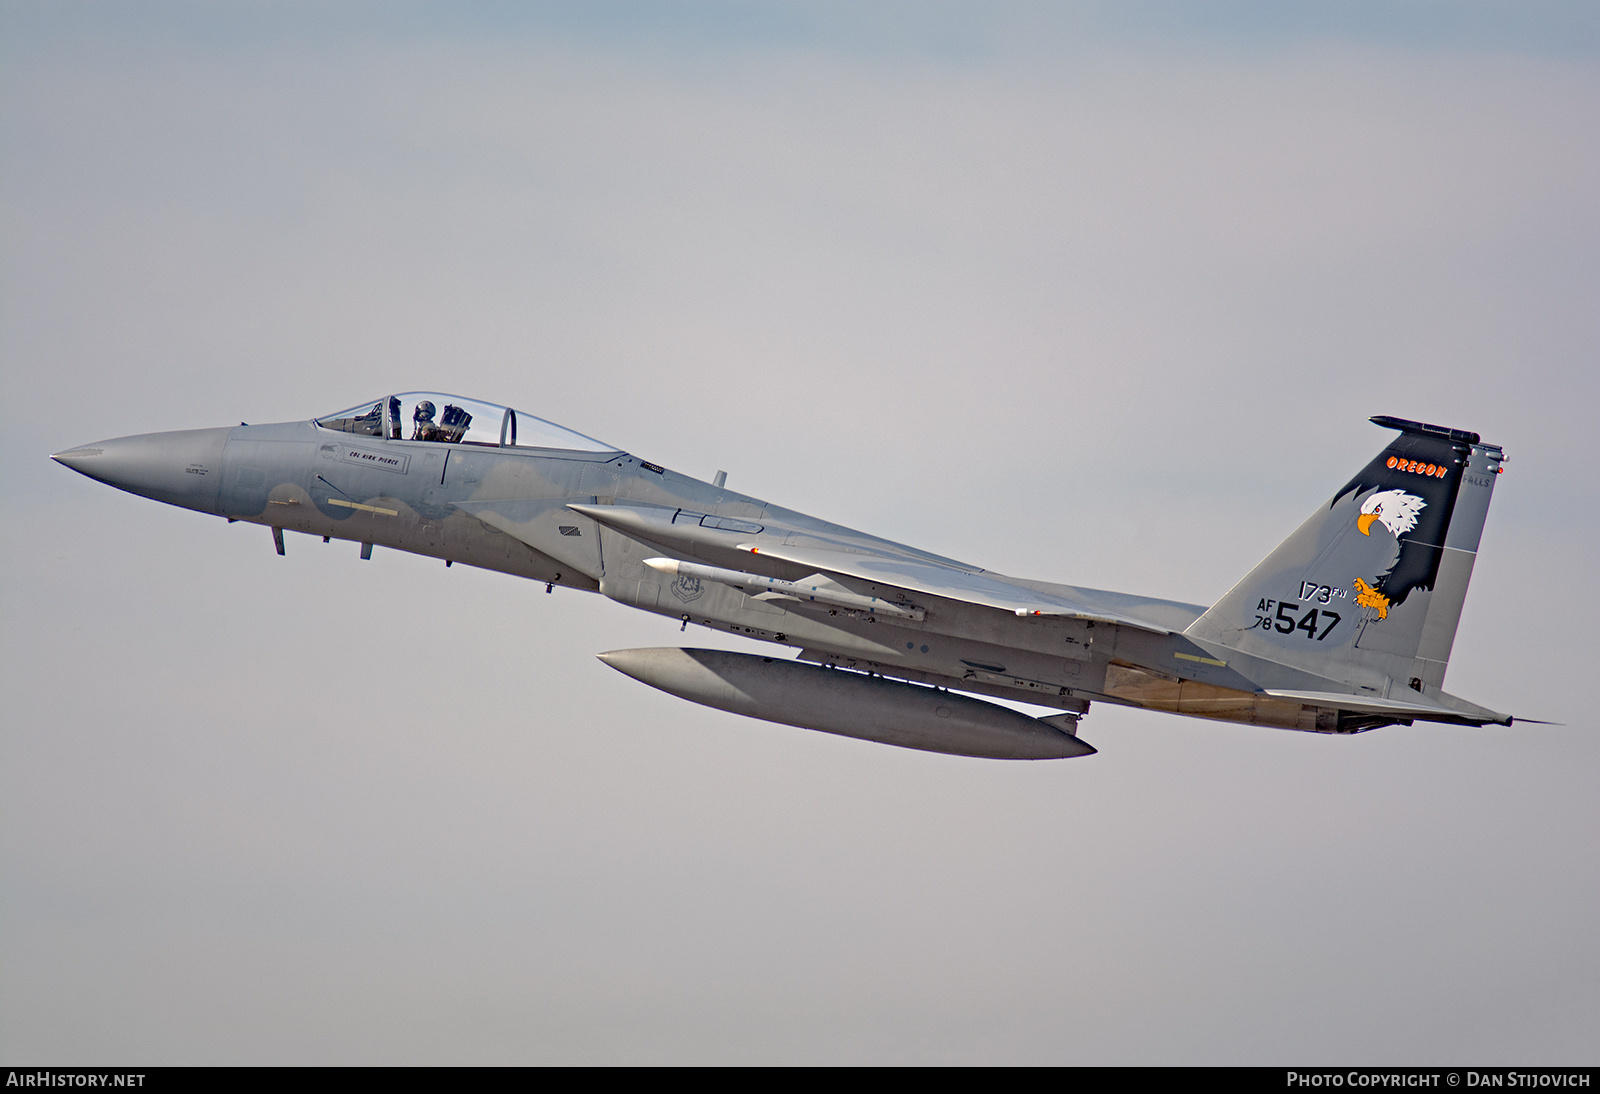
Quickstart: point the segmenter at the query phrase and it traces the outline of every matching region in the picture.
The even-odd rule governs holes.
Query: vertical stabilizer
[[[1504,459],[1500,447],[1482,443],[1478,434],[1384,416],[1370,419],[1401,434],[1187,631],[1188,636],[1384,695],[1393,687],[1419,691],[1441,687],[1494,485]]]

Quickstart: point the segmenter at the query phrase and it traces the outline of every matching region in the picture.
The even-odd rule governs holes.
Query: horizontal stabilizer
[[[1318,692],[1270,689],[1265,693],[1274,698],[1349,711],[1423,720],[1508,725],[1512,723],[1512,717],[1482,708],[1473,707],[1479,716],[1429,701],[1420,695],[1410,701],[1332,692]]]

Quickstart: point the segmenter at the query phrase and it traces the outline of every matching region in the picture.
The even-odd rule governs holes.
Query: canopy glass
[[[439,393],[411,392],[387,397],[315,420],[320,427],[340,432],[399,441],[422,441],[483,447],[548,448],[592,452],[613,452],[616,448],[527,413],[494,404]]]

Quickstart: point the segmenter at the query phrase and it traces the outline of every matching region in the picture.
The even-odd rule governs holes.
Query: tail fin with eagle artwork
[[[1185,632],[1192,639],[1247,655],[1256,668],[1250,675],[1269,690],[1278,674],[1282,685],[1302,686],[1304,673],[1382,699],[1434,702],[1459,703],[1440,693],[1494,485],[1505,458],[1499,446],[1482,443],[1479,434],[1380,415],[1369,420],[1401,434]]]

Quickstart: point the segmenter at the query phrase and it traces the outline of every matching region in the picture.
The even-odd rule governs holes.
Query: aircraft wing
[[[805,572],[836,575],[912,595],[932,596],[1009,612],[1019,616],[1057,616],[1127,626],[1162,635],[1176,633],[1173,629],[1072,591],[1042,591],[970,566],[841,529],[835,533],[854,537],[836,547],[817,542],[819,531],[763,517],[760,522],[711,517],[668,508],[570,503],[565,507],[622,533],[679,550],[723,552],[718,560],[751,554],[805,568]]]
[[[740,544],[738,549],[826,573],[832,573],[902,590],[1005,610],[1020,616],[1057,616],[1122,625],[1164,635],[1173,632],[1147,620],[1136,618],[1083,598],[1033,590],[988,573],[973,573],[924,561],[892,555],[833,550],[805,545],[785,545]]]

